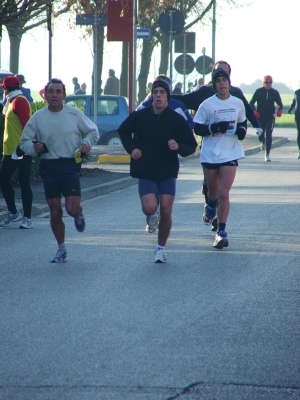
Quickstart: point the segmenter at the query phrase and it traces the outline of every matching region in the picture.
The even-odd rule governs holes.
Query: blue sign
[[[168,7],[164,12],[160,14],[158,22],[161,30],[166,34],[171,35],[175,34],[179,34],[183,30],[184,24],[185,22],[183,13],[177,9],[173,7]],[[171,31],[171,24],[173,28],[172,33]]]
[[[76,25],[94,25],[95,23],[98,25],[106,26],[107,24],[106,19],[106,15],[104,14],[82,14],[80,15],[76,15]]]
[[[148,28],[137,28],[137,38],[140,39],[150,39],[150,29]]]

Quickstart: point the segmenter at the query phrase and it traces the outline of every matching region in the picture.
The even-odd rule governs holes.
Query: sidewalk
[[[130,177],[128,164],[117,167],[117,163],[118,155],[123,156],[126,154],[125,150],[120,150],[119,147],[98,146],[94,146],[91,153],[93,161],[83,166],[83,175],[81,178],[82,200],[86,200],[92,198],[112,192],[117,191],[136,184],[138,180]],[[32,217],[36,216],[43,213],[48,212],[48,206],[45,199],[44,191],[42,182],[36,182],[31,185],[33,193],[33,198]],[[245,139],[241,142],[245,151],[246,156],[261,151],[260,144],[256,135],[252,134],[247,134]],[[105,154],[114,155],[114,167],[112,171],[111,164],[107,163],[98,163],[99,156]],[[7,212],[6,204],[0,190],[0,222],[4,219]],[[289,141],[286,137],[273,137],[273,143],[272,147],[278,147]],[[21,194],[19,187],[15,187],[15,196],[17,208],[22,212]],[[189,157],[198,157],[198,150],[195,154]]]

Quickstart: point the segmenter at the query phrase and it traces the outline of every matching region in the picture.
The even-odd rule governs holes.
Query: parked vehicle
[[[14,75],[13,73],[5,70],[0,70],[0,83],[2,83],[4,78],[8,76],[10,76]],[[0,86],[0,102],[4,101],[3,100],[4,91],[2,86]]]
[[[97,107],[98,111],[97,119],[97,123],[100,136],[98,143],[100,145],[116,145],[123,146],[117,130],[120,125],[128,115],[128,105],[126,97],[107,95],[102,95],[98,97],[98,103]],[[72,106],[80,108],[94,122],[94,97],[91,95],[70,95],[65,97],[65,103]]]

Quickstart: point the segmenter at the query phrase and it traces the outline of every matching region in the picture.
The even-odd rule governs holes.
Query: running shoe
[[[202,217],[203,223],[206,225],[210,225],[212,222],[214,218],[215,220],[216,214],[216,209],[217,207],[212,208],[206,204],[204,206],[204,213]]]
[[[163,249],[159,248],[156,248],[155,253],[155,259],[154,257],[155,263],[165,263],[167,262],[166,257],[166,253]]]
[[[13,222],[16,222],[22,219],[22,216],[18,210],[16,214],[15,212],[14,214],[8,211],[6,217],[0,224],[1,227],[6,227],[10,226]]]
[[[33,228],[33,226],[31,218],[25,217],[23,217],[21,225],[20,224],[19,229],[29,229]]]
[[[146,217],[147,224],[146,227],[146,231],[149,233],[154,233],[156,230],[158,226],[160,218],[160,214],[159,211],[155,211],[155,213],[151,215]]]
[[[83,232],[85,229],[86,224],[85,222],[85,218],[83,214],[83,212],[76,217],[75,216],[74,221],[75,227],[78,232]]]
[[[67,252],[64,250],[58,250],[55,256],[52,258],[51,263],[59,263],[66,262],[67,256]]]
[[[300,159],[300,153],[299,151],[297,159]]]
[[[271,162],[270,156],[266,154],[265,157],[265,161],[267,162]]]
[[[213,245],[213,247],[217,248],[218,249],[223,249],[224,247],[228,247],[228,242],[227,235],[226,231],[222,230],[218,232],[215,237],[215,241]]]

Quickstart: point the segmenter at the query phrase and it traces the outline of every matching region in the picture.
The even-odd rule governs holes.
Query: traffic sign
[[[79,15],[76,15],[76,25],[93,25],[95,22],[96,20],[96,24],[99,25],[106,26],[107,22],[106,21],[106,14],[83,14]]]
[[[203,56],[198,57],[195,63],[195,67],[199,74],[205,75],[208,74],[212,72],[212,68],[214,64],[214,63],[213,59],[205,55]]]
[[[191,73],[194,70],[195,62],[192,56],[191,56],[187,54],[183,54],[179,56],[175,59],[174,66],[177,72],[182,75],[187,75]],[[184,57],[185,59],[185,66],[184,63]]]
[[[174,52],[177,53],[195,53],[195,37],[196,33],[194,32],[184,32],[184,33],[180,35],[175,37],[175,48]]]
[[[148,28],[137,28],[137,39],[150,39],[150,29]]]
[[[164,12],[160,14],[158,22],[161,30],[166,34],[170,35],[171,34],[180,34],[184,26],[184,16],[182,12],[175,8],[171,7],[168,7]],[[173,27],[172,28],[172,33],[171,30],[171,22]]]

